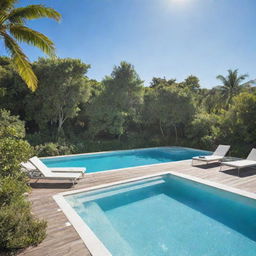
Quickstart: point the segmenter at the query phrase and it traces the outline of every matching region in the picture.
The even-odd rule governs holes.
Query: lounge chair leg
[[[222,166],[221,164],[219,172],[222,172]]]
[[[238,177],[240,177],[240,168],[238,168]]]
[[[75,185],[76,181],[76,179],[72,179],[72,185],[73,183],[72,187]]]

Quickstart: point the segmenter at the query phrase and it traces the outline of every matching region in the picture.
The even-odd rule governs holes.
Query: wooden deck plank
[[[41,218],[45,219],[48,223],[46,239],[38,246],[33,248],[29,248],[18,255],[25,256],[46,256],[44,255],[57,256],[69,255],[76,256],[89,256],[90,254],[83,242],[72,226],[66,227],[65,224],[68,221],[62,211],[58,211],[58,207],[52,197],[54,195],[64,191],[85,188],[114,182],[158,173],[166,171],[172,171],[185,174],[237,188],[251,192],[256,193],[256,169],[246,169],[241,172],[241,177],[236,176],[236,170],[223,169],[223,172],[219,172],[219,165],[199,166],[201,165],[192,167],[190,161],[182,161],[180,162],[175,162],[158,165],[154,165],[146,167],[136,167],[117,171],[103,172],[92,174],[87,174],[73,189],[69,184],[55,183],[43,183],[32,185],[33,188],[29,198],[32,203],[32,209],[34,214]]]

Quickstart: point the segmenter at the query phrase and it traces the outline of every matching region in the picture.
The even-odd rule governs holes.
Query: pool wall
[[[90,192],[101,189],[114,187],[120,185],[137,181],[142,181],[147,179],[156,178],[160,178],[163,176],[168,175],[175,176],[181,178],[213,188],[238,195],[244,197],[256,200],[256,194],[248,192],[221,184],[209,181],[199,178],[193,177],[189,175],[182,174],[171,171],[165,171],[157,174],[144,176],[137,178],[124,180],[122,181],[106,184],[101,185],[88,188],[70,191],[57,194],[53,196],[54,199],[68,219],[79,235],[93,256],[97,256],[102,255],[110,256],[111,254],[108,250],[103,244],[89,227],[76,212],[67,201],[64,196],[72,195],[85,192]],[[188,159],[184,161],[189,161]]]

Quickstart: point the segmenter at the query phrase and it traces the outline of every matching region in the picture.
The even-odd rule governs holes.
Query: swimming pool
[[[139,166],[170,162],[183,160],[190,159],[195,156],[202,155],[209,155],[210,151],[206,151],[188,148],[178,147],[159,147],[157,148],[140,149],[106,152],[103,153],[87,154],[59,157],[47,158],[43,158],[42,161],[49,167],[85,167],[88,173],[125,168]]]
[[[200,182],[196,179],[192,180],[183,177],[179,174],[166,174],[161,176],[157,176],[85,192],[81,191],[64,193],[61,195],[57,195],[55,199],[63,209],[64,212],[77,230],[93,255],[134,256],[140,255],[155,256],[165,256],[169,255],[182,256],[216,256],[220,255],[231,256],[251,256],[256,255],[256,195],[248,193],[244,196],[224,190],[223,185],[219,188],[207,185]]]

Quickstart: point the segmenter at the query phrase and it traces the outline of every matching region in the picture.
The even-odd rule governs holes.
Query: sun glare
[[[191,2],[191,0],[170,0],[168,1],[174,4],[185,4]]]

